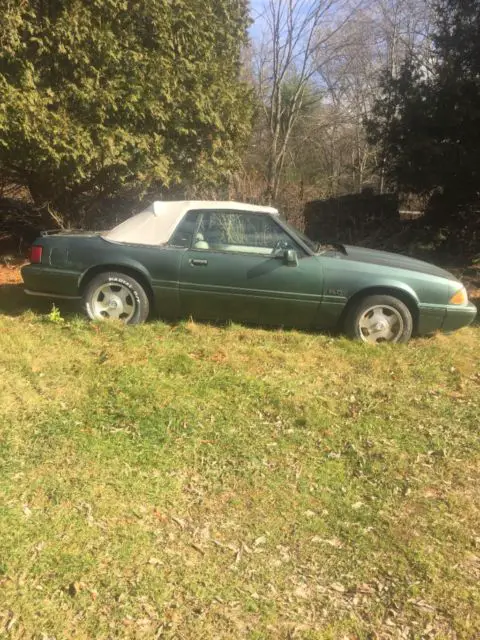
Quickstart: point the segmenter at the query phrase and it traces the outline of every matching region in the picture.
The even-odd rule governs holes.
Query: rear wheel
[[[374,344],[385,342],[404,343],[410,339],[413,329],[413,321],[411,312],[402,301],[392,296],[384,295],[375,295],[363,298],[348,311],[345,320],[345,330],[350,337]]]
[[[83,299],[86,312],[91,320],[119,320],[127,324],[139,324],[145,322],[149,313],[149,299],[142,285],[135,279],[125,274],[114,272],[105,272],[94,277],[88,284],[84,293]]]

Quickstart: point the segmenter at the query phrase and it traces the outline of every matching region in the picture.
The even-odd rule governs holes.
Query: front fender
[[[380,278],[375,280],[375,284],[364,287],[358,287],[354,293],[348,298],[345,308],[367,295],[383,294],[396,296],[408,306],[412,314],[414,322],[414,331],[416,335],[424,335],[433,333],[441,328],[446,314],[446,307],[445,303],[448,286],[446,282],[439,281],[437,282],[431,281],[427,290],[420,286],[420,293],[407,283],[393,279]]]
[[[384,277],[380,274],[362,273],[347,271],[339,271],[332,269],[327,269],[325,275],[325,284],[324,293],[320,310],[320,324],[328,328],[333,328],[341,324],[346,308],[362,297],[378,294],[396,295],[408,304],[415,316],[420,303],[418,294],[413,287],[404,281],[389,277]]]
[[[351,289],[346,302],[350,302],[354,297],[358,297],[361,295],[371,295],[383,293],[389,295],[393,295],[398,292],[406,296],[418,307],[420,303],[419,297],[414,289],[406,283],[398,280],[387,278],[376,278],[367,282],[363,282],[356,287]]]

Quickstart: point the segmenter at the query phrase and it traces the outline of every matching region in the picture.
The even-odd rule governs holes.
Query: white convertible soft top
[[[258,213],[266,213],[278,215],[278,211],[271,207],[261,206],[229,201],[154,201],[148,208],[128,219],[103,235],[105,239],[114,242],[153,245],[160,245],[166,243],[170,238],[173,232],[186,213],[191,210],[209,209],[214,210],[237,210]]]

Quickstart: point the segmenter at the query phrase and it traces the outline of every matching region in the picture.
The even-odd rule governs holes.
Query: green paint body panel
[[[317,325],[322,296],[323,285],[322,270],[315,256],[306,256],[300,259],[296,267],[287,266],[281,259],[251,254],[235,254],[211,251],[187,250],[182,260],[179,281],[181,308],[182,315],[215,320],[234,320],[240,322],[312,328]]]
[[[289,265],[280,257],[247,253],[119,243],[110,242],[95,234],[62,234],[40,237],[34,244],[43,246],[42,263],[23,267],[22,274],[26,288],[31,293],[82,297],[84,285],[93,274],[103,271],[123,271],[136,276],[151,293],[156,312],[163,317],[195,317],[200,319],[223,320],[279,326],[333,329],[339,327],[347,304],[367,295],[382,293],[397,296],[408,304],[414,315],[417,335],[427,334],[440,329],[450,331],[469,324],[475,319],[476,309],[471,303],[461,306],[449,305],[451,297],[462,285],[453,275],[433,265],[400,255],[354,247],[337,247],[315,254],[298,238],[292,237],[297,243],[298,265]]]

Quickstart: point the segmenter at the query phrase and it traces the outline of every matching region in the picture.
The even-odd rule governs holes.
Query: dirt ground
[[[13,284],[18,284],[22,282],[20,271],[20,265],[15,265],[11,266],[5,265],[0,265],[0,285]]]

